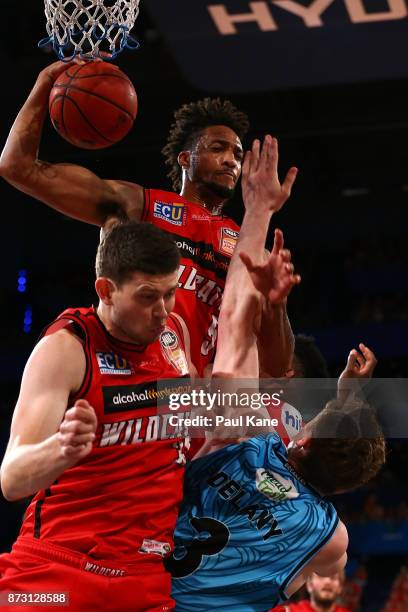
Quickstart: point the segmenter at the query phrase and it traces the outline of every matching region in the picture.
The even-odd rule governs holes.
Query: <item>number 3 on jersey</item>
[[[212,315],[212,321],[209,327],[205,338],[202,344],[201,349],[201,355],[207,356],[215,347],[217,339],[218,331],[218,318],[214,315]]]
[[[203,555],[212,556],[222,551],[227,544],[229,539],[229,529],[221,522],[212,518],[202,517],[203,518],[191,517],[190,523],[194,529],[198,532],[199,536],[192,541],[189,546],[184,548],[184,557],[177,558],[178,550],[174,551],[173,555],[164,561],[165,569],[172,574],[172,578],[182,578],[191,574],[197,570],[201,563]],[[208,532],[209,537],[201,540],[200,535]]]

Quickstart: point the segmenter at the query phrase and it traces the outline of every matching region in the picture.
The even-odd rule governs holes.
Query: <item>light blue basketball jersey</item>
[[[172,595],[176,601],[176,610],[180,612],[201,612],[227,610],[231,612],[264,612],[286,599],[285,588],[306,563],[327,543],[336,529],[338,518],[334,507],[302,481],[287,462],[287,450],[277,434],[266,434],[238,444],[233,444],[188,464],[185,478],[185,493],[175,532],[175,552],[165,565],[173,577]]]

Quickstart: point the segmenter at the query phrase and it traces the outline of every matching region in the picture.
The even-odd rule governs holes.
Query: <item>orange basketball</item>
[[[91,61],[81,65],[72,65],[58,77],[51,91],[49,99],[49,110],[52,123],[56,130],[65,140],[78,147],[86,149],[98,149],[108,147],[122,139],[130,130],[136,117],[138,108],[137,95],[133,85],[129,79],[117,66],[104,62],[97,62]]]

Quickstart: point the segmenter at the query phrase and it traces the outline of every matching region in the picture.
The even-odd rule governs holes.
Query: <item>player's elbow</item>
[[[1,489],[3,496],[7,501],[12,502],[22,499],[28,495],[21,492],[21,488],[14,478],[8,465],[7,464],[3,464],[0,470],[0,481]]]
[[[23,157],[19,160],[7,157],[6,159],[0,158],[0,176],[12,185],[18,187],[28,184],[33,174],[34,165],[35,161],[25,161]]]
[[[1,488],[2,494],[5,499],[10,502],[15,501],[17,501],[18,497],[16,497],[15,492],[5,476],[4,477],[3,470],[2,469],[1,478]]]
[[[3,496],[7,502],[14,502],[18,501],[24,497],[24,496],[19,495],[15,494],[12,490],[9,490],[8,488],[1,486]]]
[[[4,178],[6,180],[10,181],[13,174],[13,166],[10,162],[6,162],[3,158],[0,158],[0,176]]]
[[[12,486],[8,485],[3,486],[2,482],[1,488],[3,496],[8,502],[15,502],[26,498],[31,494],[29,493],[24,493],[16,488]]]

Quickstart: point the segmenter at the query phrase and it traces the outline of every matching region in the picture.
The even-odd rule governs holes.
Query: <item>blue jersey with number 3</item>
[[[185,478],[185,493],[175,533],[175,550],[173,556],[165,562],[173,577],[172,595],[176,601],[176,610],[180,612],[199,612],[227,610],[231,612],[264,612],[280,602],[286,600],[285,588],[306,563],[327,543],[336,529],[338,518],[333,506],[301,480],[288,463],[286,448],[277,434],[269,434],[225,447],[188,465]]]

